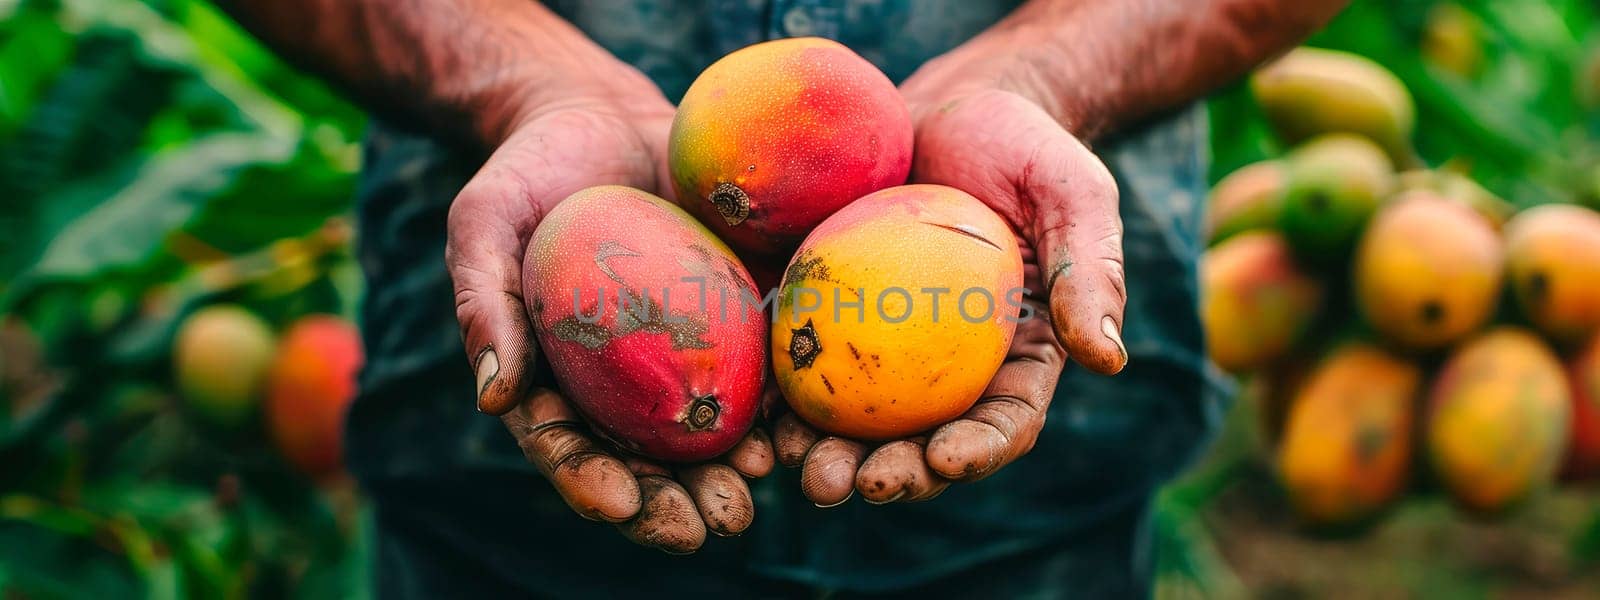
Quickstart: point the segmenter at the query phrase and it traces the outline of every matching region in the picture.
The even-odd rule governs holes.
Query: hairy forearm
[[[912,87],[955,87],[973,79],[1023,95],[1037,102],[1077,135],[1087,140],[1154,113],[1185,104],[1246,73],[1250,68],[1303,40],[1344,7],[1348,0],[1202,0],[1189,2],[1154,0],[1031,0],[989,30],[929,65],[927,77],[921,72],[906,84]],[[955,78],[938,71],[965,72]]]
[[[493,145],[530,112],[575,97],[611,97],[616,87],[644,85],[627,95],[656,94],[654,86],[540,4],[523,0],[214,0],[244,26],[296,64],[322,76],[376,112],[401,124],[442,136]]]

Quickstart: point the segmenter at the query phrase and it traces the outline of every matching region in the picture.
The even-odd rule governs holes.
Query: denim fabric
[[[1205,191],[1205,111],[1195,106],[1097,144],[1121,189],[1129,299],[1124,336],[1131,359],[1125,372],[1110,379],[1068,366],[1033,452],[982,483],[959,485],[926,503],[870,507],[858,499],[828,511],[811,506],[798,491],[798,473],[784,469],[752,485],[758,508],[754,526],[740,539],[712,539],[693,557],[668,557],[629,544],[607,527],[576,517],[524,460],[498,420],[474,412],[471,374],[457,333],[450,282],[442,261],[448,203],[477,166],[457,151],[374,124],[369,139],[359,201],[360,256],[369,284],[363,312],[369,359],[349,422],[348,459],[378,506],[381,589],[401,596],[476,590],[545,595],[600,593],[727,593],[753,597],[804,596],[821,592],[895,594],[921,589],[987,591],[998,597],[1119,596],[1148,593],[1146,510],[1153,490],[1187,463],[1221,419],[1224,382],[1208,365],[1197,315],[1198,225]],[[899,81],[927,59],[955,46],[1000,18],[1016,3],[949,0],[760,1],[570,0],[549,3],[612,52],[646,72],[675,100],[703,67],[730,50],[761,40],[796,35],[819,35],[844,41]]]

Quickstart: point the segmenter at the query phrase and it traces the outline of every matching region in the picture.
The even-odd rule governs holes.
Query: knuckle
[[[579,424],[571,421],[556,421],[528,426],[523,431],[519,431],[517,437],[518,444],[529,461],[546,473],[553,473],[563,468],[572,468],[582,464],[581,456],[599,454],[594,447],[578,430]]]

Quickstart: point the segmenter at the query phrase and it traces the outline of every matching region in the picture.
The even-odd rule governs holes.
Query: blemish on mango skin
[[[617,241],[607,240],[598,245],[594,258],[595,264],[608,278],[619,284],[624,283],[620,276],[615,272],[608,261],[614,257],[622,256],[627,257],[640,257],[640,254],[627,248]]]
[[[615,331],[602,325],[581,320],[576,315],[565,317],[555,322],[550,328],[550,333],[560,340],[578,343],[590,351],[602,348],[613,340],[637,332],[666,333],[671,340],[673,349],[708,349],[714,347],[714,343],[704,339],[710,328],[702,317],[690,313],[667,318],[663,313],[661,305],[646,297],[643,308],[631,307],[627,310],[620,311],[615,320]]]
[[[642,309],[638,307],[631,307],[627,310],[619,310],[616,319],[616,331],[611,334],[619,338],[638,331],[668,334],[674,350],[691,349],[709,349],[715,347],[714,343],[705,338],[710,328],[704,314],[688,312],[670,317],[665,315],[662,305],[647,295],[642,295]]]
[[[785,271],[784,280],[788,285],[795,285],[807,281],[830,282],[837,283],[832,280],[829,267],[824,263],[822,258],[807,251],[803,251],[792,259]]]
[[[1001,247],[983,235],[970,225],[960,224],[952,225],[928,222],[923,222],[925,224],[959,234],[965,236],[978,242],[985,247],[998,251],[1003,251]]]
[[[575,342],[590,350],[597,350],[609,343],[611,336],[609,329],[596,323],[587,323],[580,320],[575,316],[569,316],[559,320],[550,327],[550,332],[557,338],[564,341]]]

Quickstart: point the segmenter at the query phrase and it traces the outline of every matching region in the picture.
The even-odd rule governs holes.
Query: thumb
[[[446,263],[454,285],[456,312],[469,361],[475,374],[478,411],[499,416],[513,409],[527,394],[536,349],[522,296],[522,258],[525,245],[539,219],[538,204],[528,197],[528,185],[511,169],[500,166],[493,158],[462,190],[451,205],[447,226]]]
[[[1123,368],[1129,358],[1121,336],[1126,298],[1122,246],[1122,224],[1119,212],[1119,197],[1115,181],[1103,163],[1071,135],[1058,128],[1032,157],[1020,190],[1034,200],[1036,210],[1029,234],[1038,254],[1056,336],[1072,359],[1092,371],[1113,375]]]

